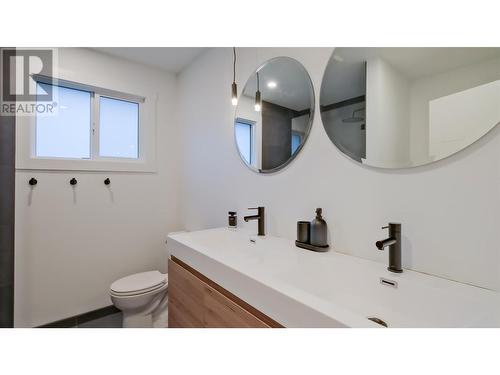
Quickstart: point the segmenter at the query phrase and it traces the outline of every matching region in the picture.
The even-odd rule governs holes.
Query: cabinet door
[[[199,328],[203,327],[218,328],[258,328],[271,327],[264,321],[259,316],[269,319],[275,326],[281,326],[273,321],[195,270],[186,265],[182,266],[182,262],[169,259],[168,267],[169,281],[168,291],[169,305],[169,328]]]
[[[203,300],[204,296],[203,283],[197,278],[178,264],[169,259],[168,264],[169,285],[168,286],[168,325],[172,328],[200,328],[204,327],[204,311]]]
[[[206,285],[204,289],[205,315],[205,326],[211,328],[268,328],[270,327],[255,316],[210,286]]]

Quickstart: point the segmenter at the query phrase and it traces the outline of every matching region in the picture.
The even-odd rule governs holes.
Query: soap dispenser
[[[322,208],[316,208],[316,215],[315,219],[311,222],[310,231],[310,244],[314,246],[321,247],[328,246],[327,241],[327,225],[326,221],[322,217]]]
[[[229,211],[228,214],[228,227],[231,229],[236,229],[237,227],[237,212],[235,211]]]

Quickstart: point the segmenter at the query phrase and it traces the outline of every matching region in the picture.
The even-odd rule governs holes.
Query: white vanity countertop
[[[203,231],[177,233],[169,235],[167,243],[170,253],[286,327],[381,327],[367,318],[376,317],[383,320],[391,327],[500,327],[500,293],[408,270],[398,275],[386,270],[386,265],[339,253],[332,249],[325,253],[317,253],[295,247],[294,241],[270,236],[260,237],[252,235],[244,229],[217,228]],[[381,284],[381,277],[396,282],[397,288]]]

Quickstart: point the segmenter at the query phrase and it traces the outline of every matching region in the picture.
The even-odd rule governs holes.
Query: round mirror
[[[402,168],[422,165],[442,159],[455,153],[479,139],[500,122],[500,48],[336,48],[327,66],[323,79],[320,97],[320,111],[324,127],[330,139],[341,151],[352,159],[367,165],[385,168]]]
[[[247,82],[241,95],[238,100],[234,123],[235,142],[241,158],[246,165],[253,170],[262,173],[270,173],[280,170],[292,161],[300,151],[308,137],[312,123],[314,108],[314,93],[312,83],[308,74],[302,65],[296,60],[286,57],[279,57],[268,61],[255,71]]]

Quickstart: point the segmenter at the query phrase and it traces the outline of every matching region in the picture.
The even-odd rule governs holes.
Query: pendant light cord
[[[256,73],[257,79],[257,91],[260,91],[259,80],[259,74],[258,72]]]
[[[234,55],[233,62],[233,82],[235,82],[236,68],[236,49],[237,48],[233,47],[233,57]]]

